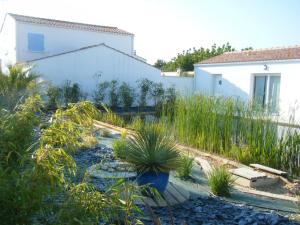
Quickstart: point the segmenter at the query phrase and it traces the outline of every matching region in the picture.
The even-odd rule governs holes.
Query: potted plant
[[[165,191],[169,178],[169,172],[177,167],[179,163],[180,157],[178,152],[175,147],[175,143],[173,139],[163,130],[161,126],[152,124],[148,124],[136,132],[136,133],[133,137],[129,139],[127,155],[126,160],[134,165],[138,173],[137,182],[140,185],[148,185],[151,187],[156,188],[159,193],[163,193]]]

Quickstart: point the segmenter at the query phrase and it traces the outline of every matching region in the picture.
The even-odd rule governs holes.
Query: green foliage
[[[223,196],[227,197],[230,196],[230,192],[232,187],[233,181],[231,174],[229,173],[225,167],[222,166],[214,169],[213,169],[208,178],[208,183],[211,189],[212,193],[218,196]]]
[[[48,96],[47,107],[49,109],[57,109],[60,104],[61,104],[62,98],[62,89],[58,87],[51,85],[47,88],[46,92],[47,98]]]
[[[147,101],[149,98],[150,93],[152,88],[153,82],[149,80],[146,78],[143,79],[138,81],[138,85],[140,89],[139,101],[139,105],[142,109],[143,108],[147,105]]]
[[[102,129],[102,135],[101,133],[102,137],[110,137],[111,135],[111,133],[106,129]]]
[[[167,172],[178,167],[179,161],[179,154],[175,147],[175,143],[173,139],[163,130],[161,126],[154,124],[148,124],[141,128],[143,129],[137,131],[136,135],[128,141],[128,148],[126,160],[134,165],[139,172],[144,172],[151,171],[158,172],[162,171]]]
[[[166,62],[164,60],[160,59],[159,59],[154,63],[154,67],[159,68],[157,69],[162,69],[166,64]]]
[[[144,122],[142,120],[140,116],[135,116],[131,122],[132,123],[128,124],[128,127],[129,129],[138,130],[142,129],[142,126],[144,126]]]
[[[122,138],[114,140],[113,144],[112,144],[114,156],[121,159],[125,159],[127,154],[127,142],[125,138]]]
[[[86,95],[82,92],[78,83],[73,83],[69,80],[66,80],[64,84],[62,86],[62,93],[64,100],[65,105],[67,105],[70,103],[76,103],[80,101],[81,100],[85,99]]]
[[[157,111],[159,111],[163,108],[162,107],[164,100],[164,95],[165,91],[162,83],[154,83],[153,82],[152,87],[150,90],[151,95],[154,101],[154,105]]]
[[[177,166],[176,171],[178,175],[181,179],[185,179],[189,178],[192,170],[193,164],[194,159],[190,157],[183,155],[180,158],[180,162],[178,168]]]
[[[124,82],[123,82],[119,89],[119,93],[121,100],[122,106],[127,110],[131,107],[134,101],[134,89],[128,84]]]
[[[206,49],[202,48],[196,49],[197,48],[190,49],[179,54],[169,62],[160,64],[161,66],[162,71],[175,71],[179,68],[183,71],[193,71],[194,69],[193,65],[203,60],[228,52],[234,51],[234,50],[229,43],[227,43],[217,47],[215,43],[210,49]]]
[[[119,103],[119,98],[118,87],[119,85],[117,80],[112,80],[109,85],[109,97],[110,107],[117,107]]]
[[[294,129],[283,129],[283,133],[279,134],[277,123],[272,116],[265,111],[256,107],[254,103],[245,103],[229,98],[220,98],[199,95],[188,97],[181,97],[176,99],[175,105],[165,106],[162,119],[168,129],[174,132],[175,137],[182,143],[214,153],[220,154],[234,159],[244,163],[258,163],[275,168],[285,170],[295,175],[300,174],[298,158],[300,146],[299,139],[299,132]]]
[[[25,98],[33,94],[38,88],[38,84],[37,80],[38,76],[29,69],[19,65],[14,66],[9,66],[8,68],[9,70],[7,74],[0,73],[0,107],[4,107],[8,109],[12,109],[20,102],[24,102]]]
[[[102,106],[105,110],[106,111],[105,113],[101,113],[97,118],[98,120],[109,123],[113,125],[114,125],[118,126],[123,127],[125,123],[123,119],[111,111],[112,110],[108,108],[108,107],[103,104],[102,105]]]
[[[107,94],[107,89],[108,89],[110,84],[108,83],[110,82],[104,81],[106,82],[102,82],[98,84],[97,83],[97,88],[93,95],[94,101],[97,107],[101,106],[103,103]]]

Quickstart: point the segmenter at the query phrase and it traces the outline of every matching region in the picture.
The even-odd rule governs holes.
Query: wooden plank
[[[168,188],[169,191],[172,196],[180,203],[181,203],[187,200],[186,199],[179,191],[176,191],[178,190],[174,188],[172,184],[170,184]]]
[[[267,176],[263,173],[260,173],[251,169],[245,168],[236,168],[238,169],[234,169],[230,170],[231,173],[237,176],[239,176],[250,180],[264,178]]]
[[[250,166],[256,169],[257,169],[267,172],[278,175],[282,176],[286,176],[287,174],[287,172],[282,171],[272,168],[262,165],[258,164],[250,164]]]
[[[190,198],[190,194],[189,191],[185,190],[184,188],[172,183],[173,188],[177,190],[186,200]]]
[[[175,205],[181,203],[177,201],[177,198],[176,200],[167,188],[163,195],[166,201],[167,201],[169,205]]]
[[[152,207],[158,207],[158,205],[152,198],[148,197],[143,197],[143,201],[148,205]]]
[[[199,157],[195,157],[195,159],[194,159],[196,163],[200,164],[201,167],[206,175],[207,176],[211,173],[212,169],[212,168],[208,161],[204,159]]]

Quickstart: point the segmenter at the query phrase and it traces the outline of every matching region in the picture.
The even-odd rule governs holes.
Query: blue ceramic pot
[[[138,185],[142,186],[143,185],[148,185],[151,187],[156,188],[159,193],[162,194],[165,190],[168,183],[169,177],[169,173],[163,172],[157,172],[159,173],[153,172],[144,172],[146,173],[139,174],[137,178],[137,181]]]

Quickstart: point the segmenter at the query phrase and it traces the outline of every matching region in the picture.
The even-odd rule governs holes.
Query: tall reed
[[[169,130],[173,130],[175,136],[179,142],[202,149],[206,151],[227,156],[245,163],[259,163],[276,168],[286,170],[295,175],[300,175],[299,163],[300,163],[299,155],[300,151],[300,133],[289,129],[284,129],[283,135],[280,135],[278,131],[279,127],[277,121],[268,113],[251,102],[247,103],[230,98],[218,97],[219,98],[200,95],[185,97],[178,97],[173,107],[172,114],[168,113],[171,109],[164,108],[161,120]]]

